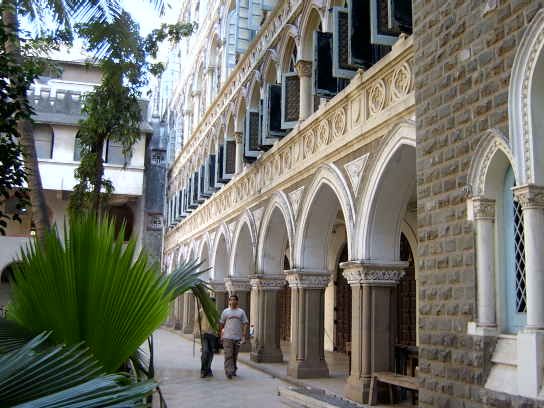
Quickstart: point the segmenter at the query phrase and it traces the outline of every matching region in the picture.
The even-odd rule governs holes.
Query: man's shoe
[[[200,378],[205,378],[207,375],[205,373],[201,373],[200,376]]]
[[[227,378],[230,379],[232,379],[232,375],[231,374],[227,374]]]

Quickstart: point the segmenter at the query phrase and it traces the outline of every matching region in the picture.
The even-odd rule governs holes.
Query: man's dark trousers
[[[211,366],[213,358],[214,352],[217,346],[217,342],[218,338],[214,335],[209,333],[204,333],[202,341],[201,367],[201,374],[206,375],[211,375]]]

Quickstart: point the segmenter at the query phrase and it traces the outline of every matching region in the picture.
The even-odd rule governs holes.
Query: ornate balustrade
[[[392,120],[397,120],[401,117],[411,117],[415,111],[415,101],[413,89],[413,51],[412,38],[403,36],[393,47],[392,51],[368,71],[359,71],[347,88],[337,95],[266,152],[252,165],[248,167],[175,227],[166,234],[165,251],[170,250],[179,243],[210,229],[240,212],[266,198],[275,191],[290,185],[307,176],[323,161],[342,156],[382,135],[378,130]]]

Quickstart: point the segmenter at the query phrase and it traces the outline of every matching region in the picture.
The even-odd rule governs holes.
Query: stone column
[[[196,311],[195,304],[195,299],[194,295],[190,292],[185,292],[183,295],[183,333],[188,334],[192,334],[193,332],[195,316]]]
[[[312,113],[313,96],[312,93],[312,61],[300,60],[296,62],[296,70],[299,77],[300,89],[300,93],[299,97],[300,99],[299,120],[303,120],[310,116]]]
[[[478,254],[477,261],[478,315],[478,326],[481,328],[490,328],[494,329],[497,325],[496,321],[495,282],[494,264],[495,256],[494,249],[495,245],[494,238],[495,200],[479,197],[474,197],[473,201],[474,221],[475,225]]]
[[[367,402],[372,372],[379,371],[391,371],[393,364],[393,343],[391,323],[392,303],[393,305],[392,291],[404,275],[404,270],[408,266],[406,262],[384,263],[371,262],[367,261],[357,262],[349,261],[340,265],[346,278],[352,289],[352,312],[351,371],[344,392],[347,397],[360,403]]]
[[[213,66],[209,66],[207,67],[206,76],[206,101],[208,101],[208,104],[211,105],[212,99],[214,95],[213,94],[213,85],[215,69],[217,67]]]
[[[287,280],[291,289],[291,323],[292,333],[291,350],[288,363],[288,375],[297,378],[309,378],[328,377],[329,373],[324,354],[324,291],[330,279],[330,275],[326,273],[304,272],[297,270],[289,270],[287,276]]]
[[[250,292],[251,288],[250,283],[248,278],[236,277],[230,277],[225,279],[225,285],[229,296],[233,294],[237,295],[239,299],[239,307],[245,311],[249,321],[250,319]],[[251,352],[251,345],[248,338],[245,344],[241,345],[240,350],[242,352]]]
[[[196,122],[195,125],[198,125],[202,117],[201,106],[200,99],[201,101],[201,94],[200,90],[197,90],[192,92],[194,113],[194,118]]]
[[[211,281],[210,286],[213,290],[216,301],[217,308],[220,314],[224,310],[227,293],[226,292],[225,284],[224,282],[216,281]]]
[[[184,117],[184,121],[183,125],[185,129],[184,130],[185,139],[187,140],[191,136],[192,130],[192,118],[193,114],[192,110],[186,108],[183,112]]]
[[[285,276],[281,275],[253,275],[250,280],[252,289],[251,300],[252,307],[251,314],[252,315],[251,322],[254,324],[255,334],[252,345],[251,360],[258,362],[283,362],[283,357],[280,346],[280,335],[278,313],[278,304],[279,292],[285,284]]]
[[[182,328],[183,322],[183,313],[184,307],[183,302],[184,298],[183,296],[179,296],[175,299],[174,304],[175,304],[174,325],[174,329],[179,330],[183,329]]]
[[[236,154],[235,169],[235,173],[238,174],[243,170],[244,162],[244,150],[243,137],[243,133],[237,130],[234,134],[236,146]]]

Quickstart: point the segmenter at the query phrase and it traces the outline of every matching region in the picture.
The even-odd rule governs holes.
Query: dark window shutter
[[[188,192],[187,190],[188,198],[187,196],[188,204],[188,208],[192,210],[193,209],[197,208],[198,205],[194,199],[194,187],[193,178],[189,177],[187,185]]]
[[[210,195],[206,189],[207,185],[206,179],[207,177],[206,171],[207,167],[206,164],[202,164],[198,172],[199,188],[198,198],[200,202],[202,202],[206,200],[206,199],[210,197]]]
[[[337,7],[333,9],[333,64],[332,75],[337,78],[353,78],[355,71],[358,67],[349,63],[349,13],[347,8],[341,8]]]
[[[283,129],[293,128],[298,121],[299,117],[300,101],[300,87],[298,75],[294,72],[290,72],[282,74],[282,122],[281,124]]]
[[[269,128],[271,136],[283,137],[286,132],[282,129],[281,122],[281,85],[270,84],[269,87],[269,102],[268,106],[269,122]]]
[[[216,189],[216,155],[213,154],[209,156],[207,166],[208,164],[208,191],[211,195]]]
[[[236,151],[236,142],[233,140],[227,140],[225,144],[225,154],[223,177],[225,179],[231,179],[235,173]]]
[[[221,183],[225,183],[227,181],[226,180],[223,176],[224,151],[224,144],[223,146],[222,144],[218,146],[218,153],[216,157],[216,178],[217,182],[216,187],[219,188],[221,187]]]
[[[198,171],[197,171],[193,173],[192,180],[192,194],[191,198],[193,205],[198,206],[200,202],[199,197],[199,190]]]
[[[389,6],[390,0],[371,0],[371,44],[392,46],[396,41],[400,32],[398,27],[390,27],[390,11]]]
[[[245,158],[251,161],[255,160],[258,156],[260,152],[259,149],[259,134],[260,114],[259,110],[254,108],[250,108],[246,113],[245,119],[244,140],[244,154]]]
[[[389,21],[389,27],[397,30],[400,32],[408,34],[412,34],[412,4],[411,0],[390,0]]]
[[[332,73],[332,33],[315,31],[314,34],[314,61],[313,65],[314,89],[314,94],[320,97],[324,97],[328,98],[332,97],[336,94],[337,82]],[[314,112],[318,106],[318,104],[314,99]]]
[[[348,40],[348,50],[349,58],[348,62],[353,65],[360,66],[364,68],[368,68],[372,65],[371,61],[370,32],[369,22],[370,22],[370,0],[353,0],[348,3],[349,10],[348,15],[348,29],[349,33]]]

